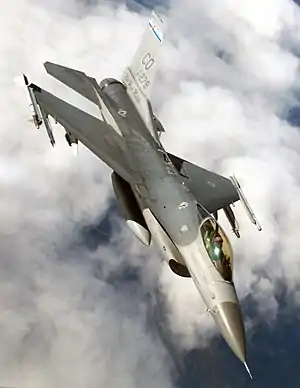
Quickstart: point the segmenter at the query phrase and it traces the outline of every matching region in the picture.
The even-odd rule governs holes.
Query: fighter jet
[[[98,83],[96,79],[87,75],[83,72],[48,62],[44,64],[47,73],[74,90],[99,107],[101,118],[96,118],[58,98],[34,84],[29,84],[26,76],[24,76],[33,108],[33,121],[38,128],[43,122],[53,147],[55,142],[49,119],[49,115],[66,130],[66,140],[70,146],[79,142],[83,144],[112,169],[112,186],[128,226],[136,237],[148,247],[153,240],[172,271],[179,276],[191,278],[204,301],[210,314],[224,338],[237,357],[242,361],[250,374],[246,362],[245,330],[238,299],[233,280],[233,254],[231,244],[224,230],[218,222],[218,212],[223,210],[235,235],[240,238],[238,223],[231,207],[236,201],[240,200],[252,222],[261,231],[261,227],[248,202],[235,176],[227,178],[191,163],[166,151],[161,141],[161,134],[166,131],[152,109],[150,94],[158,67],[159,57],[166,29],[166,19],[153,12],[137,51],[130,65],[126,67],[121,79],[107,78]]]

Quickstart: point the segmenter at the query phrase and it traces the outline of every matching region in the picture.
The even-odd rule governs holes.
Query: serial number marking
[[[145,89],[150,85],[150,81],[147,76],[143,69],[140,69],[137,73],[137,80],[140,85],[143,89]]]
[[[131,76],[128,71],[127,73],[126,71],[125,77],[124,75],[124,80],[126,85],[130,91],[137,102],[140,103],[141,99],[139,93],[140,95],[139,91],[132,80]]]

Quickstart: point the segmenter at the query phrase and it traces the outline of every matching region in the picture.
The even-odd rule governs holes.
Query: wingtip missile
[[[39,129],[42,124],[43,123],[44,123],[50,142],[53,147],[54,147],[55,143],[55,141],[52,130],[51,125],[49,121],[47,112],[44,111],[39,105],[35,95],[35,92],[40,91],[40,88],[33,84],[29,84],[28,78],[24,73],[23,75],[24,81],[28,91],[30,98],[33,111],[32,120],[37,129]]]
[[[255,225],[256,225],[257,230],[261,232],[262,228],[248,201],[237,179],[233,174],[232,176],[230,176],[231,181],[236,190],[240,200],[251,222]]]
[[[31,104],[33,111],[32,118],[33,122],[37,129],[40,127],[43,121],[42,120],[41,114],[39,110],[38,104],[36,98],[34,94],[34,92],[30,86],[29,83],[27,76],[24,73],[23,75],[24,81],[28,91],[31,102]]]

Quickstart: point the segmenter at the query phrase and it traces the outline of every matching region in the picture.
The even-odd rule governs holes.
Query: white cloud
[[[42,66],[43,61],[48,60],[79,69],[99,79],[108,76],[118,77],[139,43],[147,18],[130,12],[120,3],[99,2],[88,7],[73,0],[66,2],[54,1],[14,0],[3,5],[0,17],[0,84],[1,112],[0,177],[1,192],[0,261],[0,338],[2,347],[0,353],[1,384],[13,384],[25,387],[51,387],[55,384],[67,387],[100,386],[172,386],[168,362],[164,348],[146,329],[145,294],[154,288],[158,276],[160,289],[166,297],[169,328],[178,339],[178,345],[187,348],[207,344],[214,332],[214,327],[193,284],[189,280],[176,278],[166,266],[162,266],[156,252],[141,247],[117,221],[111,246],[98,248],[93,254],[83,248],[71,249],[79,226],[93,222],[106,210],[111,193],[109,169],[81,147],[79,160],[75,160],[58,127],[55,132],[58,146],[52,150],[43,131],[37,132],[28,121],[30,112],[25,88],[20,86],[21,73],[25,72],[31,80],[96,114],[95,108],[47,76]],[[297,76],[298,60],[280,46],[281,35],[288,30],[295,42],[300,40],[298,10],[291,0],[266,2],[254,8],[246,1],[229,1],[178,2],[174,0],[170,12],[169,40],[166,44],[154,105],[166,129],[164,141],[169,150],[205,167],[227,175],[233,171],[239,177],[264,229],[259,235],[246,219],[240,206],[236,207],[242,229],[242,238],[238,242],[232,237],[236,254],[235,278],[239,295],[243,297],[251,293],[259,305],[262,316],[266,310],[276,318],[277,306],[274,288],[277,280],[285,281],[291,294],[298,285],[299,270],[297,226],[300,218],[299,195],[299,131],[278,118],[289,97],[289,91]],[[141,288],[137,290],[129,285],[122,292],[95,277],[92,271],[94,265],[100,265],[104,280],[129,264],[141,272]]]

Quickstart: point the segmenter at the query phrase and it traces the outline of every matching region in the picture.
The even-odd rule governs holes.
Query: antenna
[[[249,375],[252,380],[253,378],[253,377],[248,366],[246,362],[244,362],[244,364],[245,368]]]

